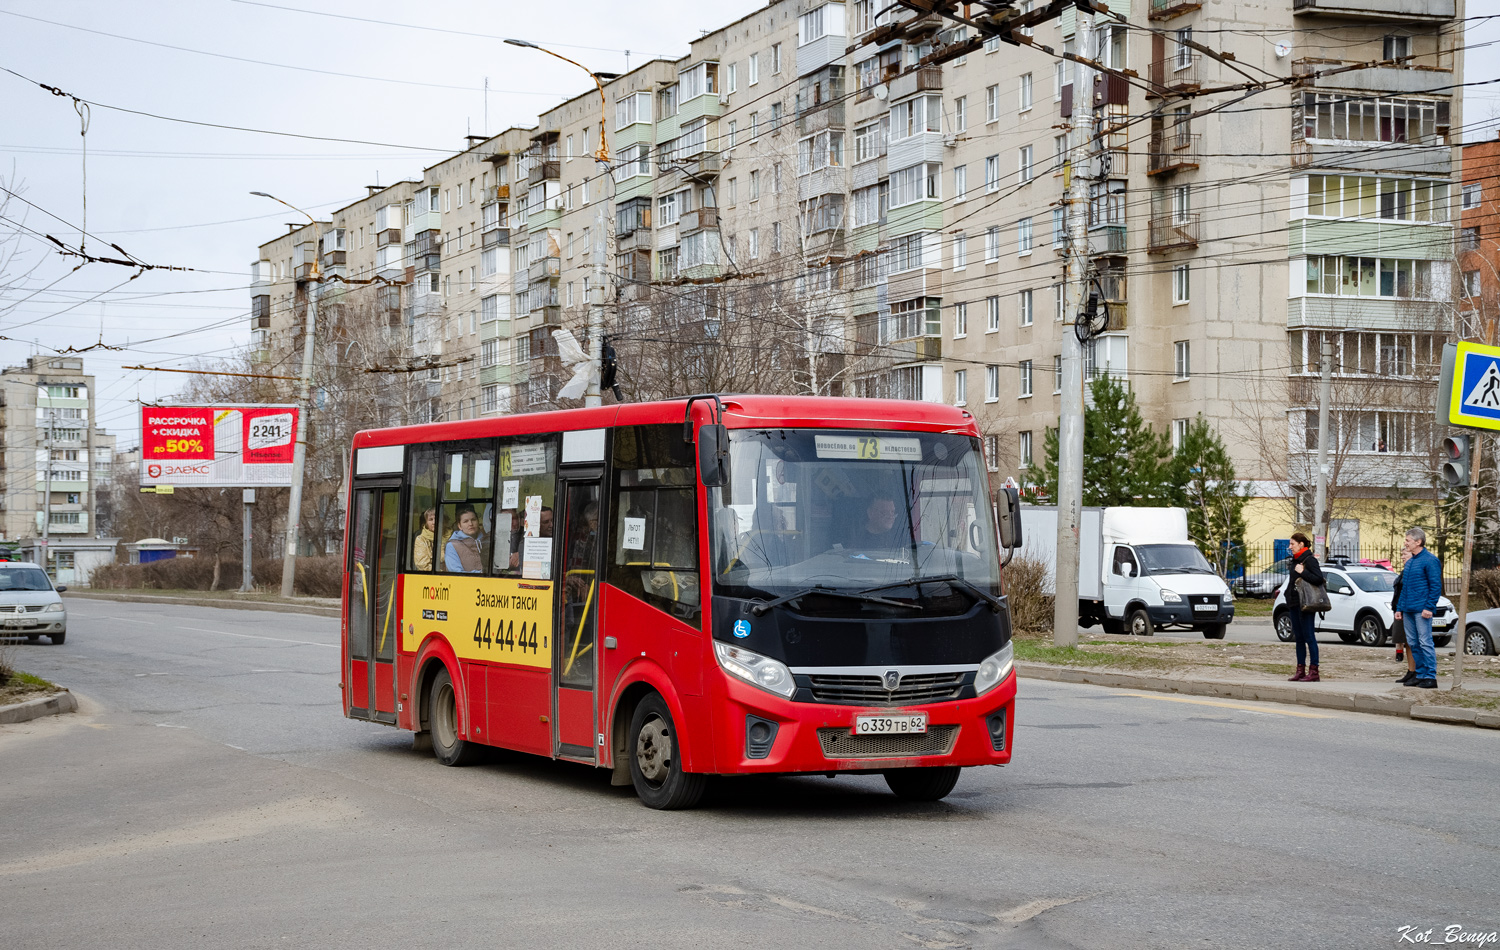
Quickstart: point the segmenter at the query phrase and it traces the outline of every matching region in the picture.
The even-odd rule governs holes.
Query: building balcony
[[[1179,95],[1195,94],[1201,87],[1199,64],[1201,57],[1191,50],[1180,50],[1178,55],[1166,57],[1152,62],[1149,69],[1150,90],[1147,94],[1149,98],[1161,98]]]
[[[376,246],[379,247],[403,243],[403,234],[400,228],[393,227],[380,231],[376,232]]]
[[[533,185],[544,181],[560,179],[560,161],[555,160],[539,161],[533,163],[528,172],[528,184]]]
[[[1151,136],[1149,143],[1147,176],[1154,176],[1172,173],[1184,169],[1195,169],[1199,166],[1201,150],[1201,134],[1183,135],[1171,130],[1164,134]]]
[[[443,308],[443,299],[440,294],[432,293],[414,294],[411,304],[411,316],[415,318],[430,316],[440,313]]]
[[[1203,5],[1201,0],[1151,0],[1148,16],[1150,20],[1167,20],[1200,9]]]
[[[1303,77],[1305,86],[1316,89],[1364,92],[1385,95],[1427,95],[1450,96],[1454,93],[1454,78],[1452,69],[1412,65],[1372,66],[1334,71],[1357,63],[1337,60],[1304,58],[1293,63],[1293,75]],[[1316,75],[1327,71],[1330,75]]]
[[[1199,232],[1200,216],[1198,213],[1176,214],[1149,219],[1148,253],[1162,253],[1174,250],[1196,247],[1199,242]]]
[[[560,257],[546,257],[531,261],[528,268],[527,276],[530,283],[536,283],[560,277]]]
[[[322,265],[324,269],[328,269],[346,266],[347,260],[347,252],[344,250],[334,250],[330,251],[325,251],[322,257]]]
[[[1088,235],[1088,251],[1091,256],[1108,256],[1125,254],[1127,247],[1127,233],[1126,226],[1122,224],[1107,224],[1090,228]]]
[[[501,247],[508,247],[510,243],[510,228],[493,227],[482,232],[482,248]]]
[[[1293,0],[1293,14],[1308,16],[1325,16],[1369,20],[1399,20],[1435,22],[1454,19],[1456,12],[1456,0]]]
[[[894,102],[921,92],[941,91],[943,87],[943,71],[941,66],[924,66],[899,75],[889,83],[889,100]]]
[[[698,231],[715,229],[719,227],[718,207],[706,207],[682,213],[678,222],[679,233],[684,235]]]
[[[722,156],[716,152],[704,152],[692,158],[680,162],[678,167],[681,173],[686,177],[701,181],[718,177],[722,170]]]

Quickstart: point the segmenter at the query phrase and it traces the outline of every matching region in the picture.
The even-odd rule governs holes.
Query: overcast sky
[[[40,265],[0,300],[0,364],[16,365],[35,352],[102,341],[129,349],[87,353],[86,370],[98,377],[98,421],[129,445],[137,440],[137,400],[167,399],[187,376],[122,370],[121,365],[189,367],[202,358],[231,355],[248,342],[248,267],[257,245],[279,234],[296,215],[248,192],[269,191],[319,217],[366,194],[362,186],[419,176],[423,167],[465,146],[463,135],[533,124],[536,114],[589,87],[581,71],[539,53],[505,45],[498,37],[516,36],[540,43],[600,71],[624,71],[654,56],[680,57],[692,38],[765,5],[759,0],[537,3],[429,0],[423,4],[348,0],[195,0],[191,2],[25,2],[0,0],[0,65],[26,78],[0,72],[0,179],[38,207],[12,201],[5,216],[76,247],[86,199],[90,251],[113,255],[104,240],[149,263],[194,268],[199,272],[150,272],[121,287],[134,270],[97,262],[77,270],[35,236],[18,237],[23,266]],[[1470,125],[1500,112],[1500,84],[1469,90],[1466,119]],[[321,141],[205,127],[121,112],[106,105],[178,119],[381,144]],[[1500,45],[1472,49],[1467,82],[1500,78]],[[87,189],[78,114],[71,99],[50,95],[34,81],[92,101],[87,143]],[[1471,25],[1470,46],[1500,40],[1499,18]],[[1500,13],[1500,0],[1470,3],[1469,17]],[[0,242],[16,229],[0,220]]]

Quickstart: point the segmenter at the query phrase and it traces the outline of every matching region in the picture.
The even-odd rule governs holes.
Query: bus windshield
[[[730,483],[709,493],[715,592],[726,596],[770,600],[814,587],[854,594],[879,588],[881,598],[912,599],[911,584],[930,578],[991,596],[999,595],[999,569],[996,536],[978,439],[956,434],[860,430],[766,429],[731,431]],[[924,588],[914,594],[920,599],[943,590]],[[861,605],[841,600],[843,610]]]

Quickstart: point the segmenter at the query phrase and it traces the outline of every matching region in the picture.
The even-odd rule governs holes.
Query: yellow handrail
[[[591,583],[575,637],[572,649],[568,662],[563,671],[563,675],[568,675],[579,653],[579,648],[583,631],[593,599],[596,583]],[[568,571],[569,574],[576,573],[586,573],[593,575],[594,571]]]

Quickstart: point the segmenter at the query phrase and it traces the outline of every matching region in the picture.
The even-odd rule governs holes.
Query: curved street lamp
[[[600,139],[599,149],[593,155],[597,161],[607,164],[610,160],[606,136],[607,114],[607,100],[602,80],[615,78],[616,74],[598,73],[569,58],[533,43],[520,39],[508,38],[503,41],[510,45],[537,50],[569,63],[585,71],[596,84],[601,104]]]

